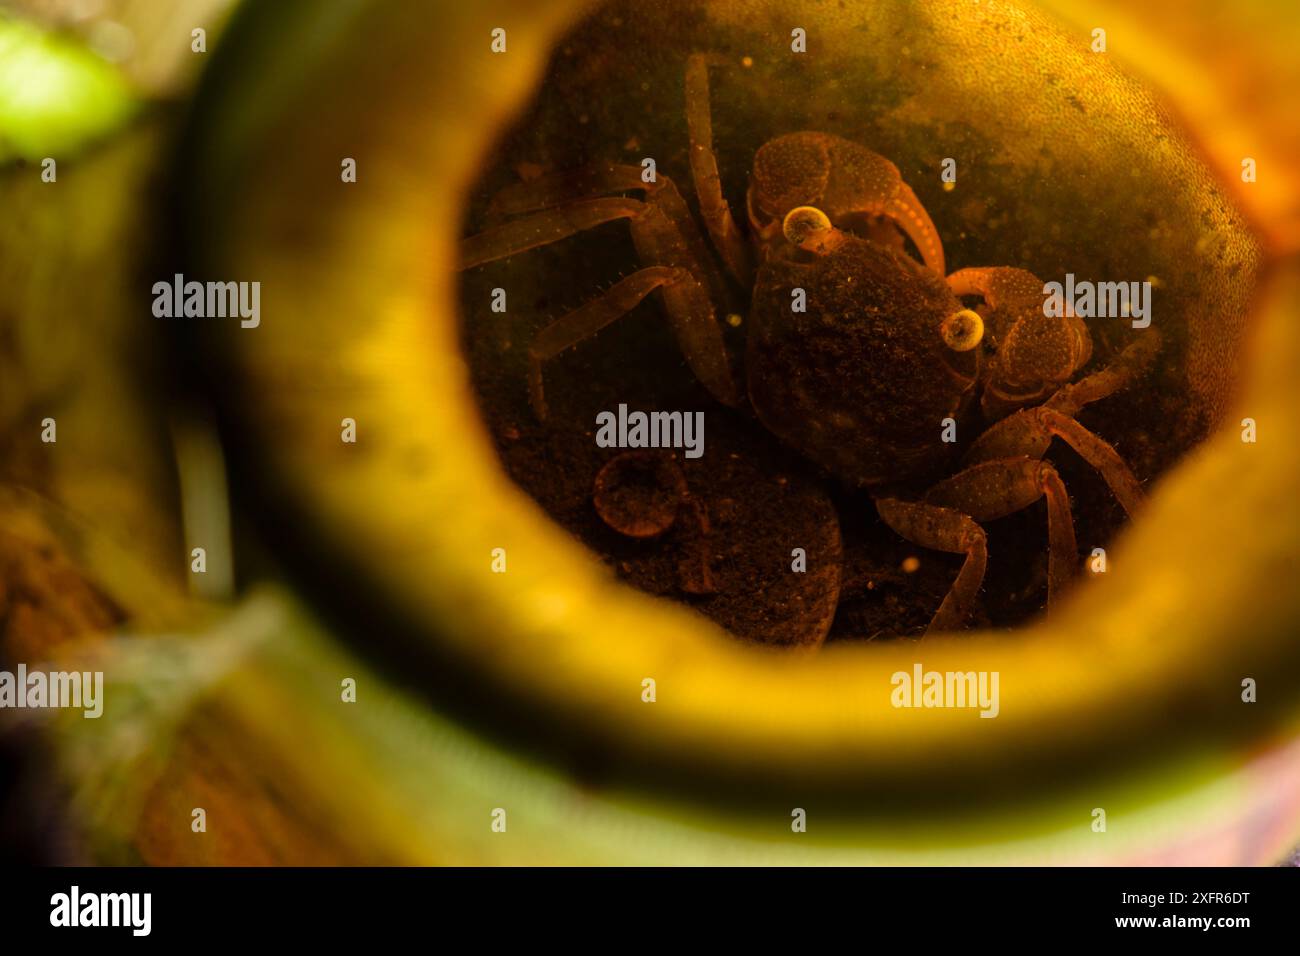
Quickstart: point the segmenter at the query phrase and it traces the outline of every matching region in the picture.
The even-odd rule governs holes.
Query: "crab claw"
[[[986,306],[984,317],[997,345],[997,353],[990,362],[981,403],[986,414],[995,417],[1044,399],[1063,385],[1089,361],[1093,349],[1086,325],[1070,311],[1065,315],[1048,315],[1043,307],[1045,293],[1042,281],[1026,270],[1007,267],[987,267],[960,269],[946,279],[954,296],[981,296]]]
[[[859,217],[885,217],[891,220],[912,240],[926,265],[940,275],[945,275],[945,261],[940,237],[926,210],[893,163],[869,149],[835,135],[817,132],[796,132],[767,141],[756,153],[748,198],[750,221],[762,237],[777,236],[786,215],[797,207],[811,206],[823,211],[837,227]]]
[[[1020,299],[1036,299],[1041,305],[1044,283],[1036,276],[1027,270],[1010,267],[972,267],[959,270],[947,277],[947,282],[956,296],[975,295],[982,296],[990,307],[996,309]]]

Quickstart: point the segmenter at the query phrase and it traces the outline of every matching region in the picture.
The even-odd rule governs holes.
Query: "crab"
[[[712,142],[709,70],[718,60],[694,53],[685,66],[690,169],[703,233],[674,182],[659,174],[647,182],[641,166],[606,164],[540,176],[502,189],[489,204],[490,228],[461,242],[461,269],[510,257],[614,220],[626,220],[642,267],[587,303],[542,328],[529,349],[529,396],[538,418],[546,420],[543,364],[607,326],[655,292],[690,370],[719,402],[735,408],[747,404],[765,428],[839,481],[868,492],[883,523],[916,546],[965,556],[964,562],[926,629],[930,633],[967,627],[985,574],[988,549],[983,524],[1046,499],[1049,614],[1071,582],[1079,559],[1068,492],[1046,454],[1054,438],[1064,441],[1097,471],[1130,517],[1144,500],[1140,482],[1111,444],[1076,421],[1081,408],[1128,387],[1144,374],[1160,345],[1154,329],[1146,330],[1105,368],[1074,380],[1092,357],[1089,330],[1067,307],[1062,316],[1046,314],[1043,282],[1024,269],[1001,266],[964,268],[946,275],[943,245],[932,220],[893,162],[859,144],[826,132],[796,131],[768,140],[755,153],[746,199],[747,231],[738,226],[724,194]],[[750,293],[742,391],[717,317],[739,288]],[[956,457],[953,430],[972,419],[976,404],[987,427],[966,448],[951,476],[932,483]]]

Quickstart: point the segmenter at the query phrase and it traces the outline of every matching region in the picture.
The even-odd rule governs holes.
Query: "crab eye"
[[[958,352],[968,351],[976,347],[983,338],[984,324],[981,316],[973,310],[963,309],[950,315],[942,322],[940,329],[943,340],[948,347]]]
[[[806,243],[831,230],[832,224],[827,215],[817,208],[809,206],[800,206],[793,209],[785,216],[782,227],[784,235],[790,243],[801,247]]]

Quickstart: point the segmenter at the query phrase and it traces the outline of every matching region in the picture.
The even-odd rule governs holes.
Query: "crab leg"
[[[606,194],[633,191],[652,191],[654,184],[643,182],[641,169],[636,166],[602,163],[570,171],[551,173],[505,187],[495,195],[489,204],[486,215],[489,221],[498,222],[504,218],[554,207],[584,199],[592,199]]]
[[[540,420],[547,417],[541,364],[586,339],[630,311],[655,289],[661,290],[670,321],[693,372],[716,395],[729,397],[734,405],[740,401],[707,291],[687,269],[677,267],[656,266],[643,269],[622,280],[601,295],[543,328],[537,335],[529,350],[529,378],[530,400]]]
[[[652,264],[682,265],[703,277],[716,297],[722,294],[722,282],[686,205],[673,181],[661,175],[653,184],[642,181],[640,167],[604,163],[571,172],[550,174],[504,188],[489,205],[488,220],[520,215],[461,241],[461,270],[468,269],[570,237],[578,232],[618,219],[631,219],[633,237],[644,259],[648,249],[672,257],[667,263],[651,256]],[[645,198],[616,197],[598,198],[602,192],[644,190]]]
[[[908,540],[932,549],[967,554],[965,563],[927,629],[927,633],[960,628],[966,623],[983,579],[987,558],[986,534],[977,522],[994,520],[1026,508],[1040,498],[1046,498],[1048,513],[1048,611],[1069,584],[1077,558],[1077,547],[1068,495],[1055,469],[1049,463],[1018,456],[979,463],[930,488],[922,502],[907,502],[896,499],[878,499],[876,508],[887,525]]]
[[[1058,390],[1044,405],[1072,418],[1086,405],[1107,397],[1127,387],[1144,374],[1158,352],[1161,344],[1161,337],[1157,331],[1151,328],[1141,331],[1137,340],[1128,345],[1110,365]]]
[[[1159,347],[1159,335],[1148,332],[1138,341],[1129,346],[1112,365],[1061,389],[1043,405],[1014,413],[986,430],[972,445],[964,459],[969,465],[1003,457],[1023,455],[1036,459],[1043,457],[1054,436],[1063,439],[1101,475],[1121,505],[1130,516],[1140,507],[1144,496],[1140,482],[1112,445],[1077,422],[1073,416],[1086,404],[1106,397],[1126,387],[1140,375]]]
[[[626,278],[598,298],[544,328],[531,350],[530,392],[535,410],[544,419],[546,414],[540,363],[591,335],[631,309],[652,291],[660,288],[672,330],[692,372],[719,401],[734,408],[743,401],[735,380],[713,304],[725,297],[724,284],[678,190],[666,176],[651,185],[641,181],[638,167],[596,166],[568,177],[545,177],[504,190],[493,204],[498,213],[535,210],[461,241],[461,269],[467,269],[564,239],[588,228],[619,219],[628,219],[634,246],[647,268]],[[646,200],[622,197],[569,200],[574,189],[644,188]]]
[[[555,242],[610,221],[634,218],[643,212],[646,204],[638,200],[612,198],[580,201],[557,207],[492,228],[462,241],[460,248],[460,269],[465,270]]]
[[[748,250],[723,194],[721,181],[713,146],[708,73],[708,63],[704,55],[697,53],[689,56],[686,74],[686,115],[690,145],[690,165],[700,210],[707,229],[729,273],[745,288],[752,286],[753,274]]]
[[[887,525],[907,540],[931,549],[965,555],[965,561],[953,584],[927,628],[927,633],[960,629],[968,619],[984,577],[987,561],[986,534],[973,519],[957,510],[923,502],[914,502],[897,499],[880,499],[875,502],[878,512]]]
[[[1068,494],[1054,467],[1050,463],[1027,457],[995,459],[974,465],[935,485],[925,495],[925,501],[959,510],[979,522],[994,520],[1024,509],[1042,497],[1046,499],[1048,514],[1048,607],[1059,598],[1073,574],[1078,554]]]

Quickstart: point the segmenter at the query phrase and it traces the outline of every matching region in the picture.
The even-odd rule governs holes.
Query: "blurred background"
[[[1292,863],[1300,833],[1300,639],[1296,450],[1281,439],[1294,412],[1300,206],[1298,106],[1300,14],[1272,2],[961,4],[719,2],[626,29],[635,5],[373,2],[6,0],[0,3],[0,665],[104,670],[106,713],[1,712],[0,853],[15,861],[153,864]],[[956,221],[1002,222],[1001,261],[1049,268],[1073,237],[1091,247],[1098,269],[1163,264],[1178,316],[1177,415],[1146,458],[1161,481],[1148,522],[1118,545],[1143,572],[1089,590],[1060,622],[926,646],[926,662],[1002,670],[1008,715],[977,733],[948,714],[905,723],[869,690],[918,651],[857,645],[811,659],[776,658],[731,641],[711,622],[623,588],[505,475],[479,405],[491,388],[462,355],[478,340],[452,263],[467,217],[524,153],[587,149],[657,130],[684,53],[703,43],[731,53],[783,42],[787,22],[808,23],[844,79],[838,98],[890,112],[870,132],[921,166],[920,131],[969,120],[1008,194],[947,216],[957,257],[983,253]],[[176,272],[263,281],[263,328],[166,325],[149,314],[151,283]],[[811,114],[816,98],[792,95],[759,59],[756,85],[729,96],[732,188],[742,188],[750,141]],[[1106,29],[1108,59],[1029,101],[1054,64],[1085,63],[1097,27]],[[1243,463],[1238,421],[1254,416],[1266,437]],[[811,807],[818,826],[792,836],[791,807]],[[668,693],[648,712],[639,695],[650,673]],[[513,277],[541,296],[558,269]],[[1259,679],[1261,700],[1243,713],[1241,677]],[[494,546],[511,555],[507,576],[486,572]],[[355,451],[337,440],[345,416],[360,424]],[[357,159],[358,188],[340,187],[340,161]],[[491,30],[506,26],[505,62],[491,60]],[[644,79],[643,99],[619,100],[618,84]],[[1107,808],[1109,833],[1092,831],[1093,808]],[[1243,184],[1242,157],[1254,158],[1259,179]],[[1044,149],[1010,133],[1043,129]],[[619,43],[645,46],[620,66]]]

